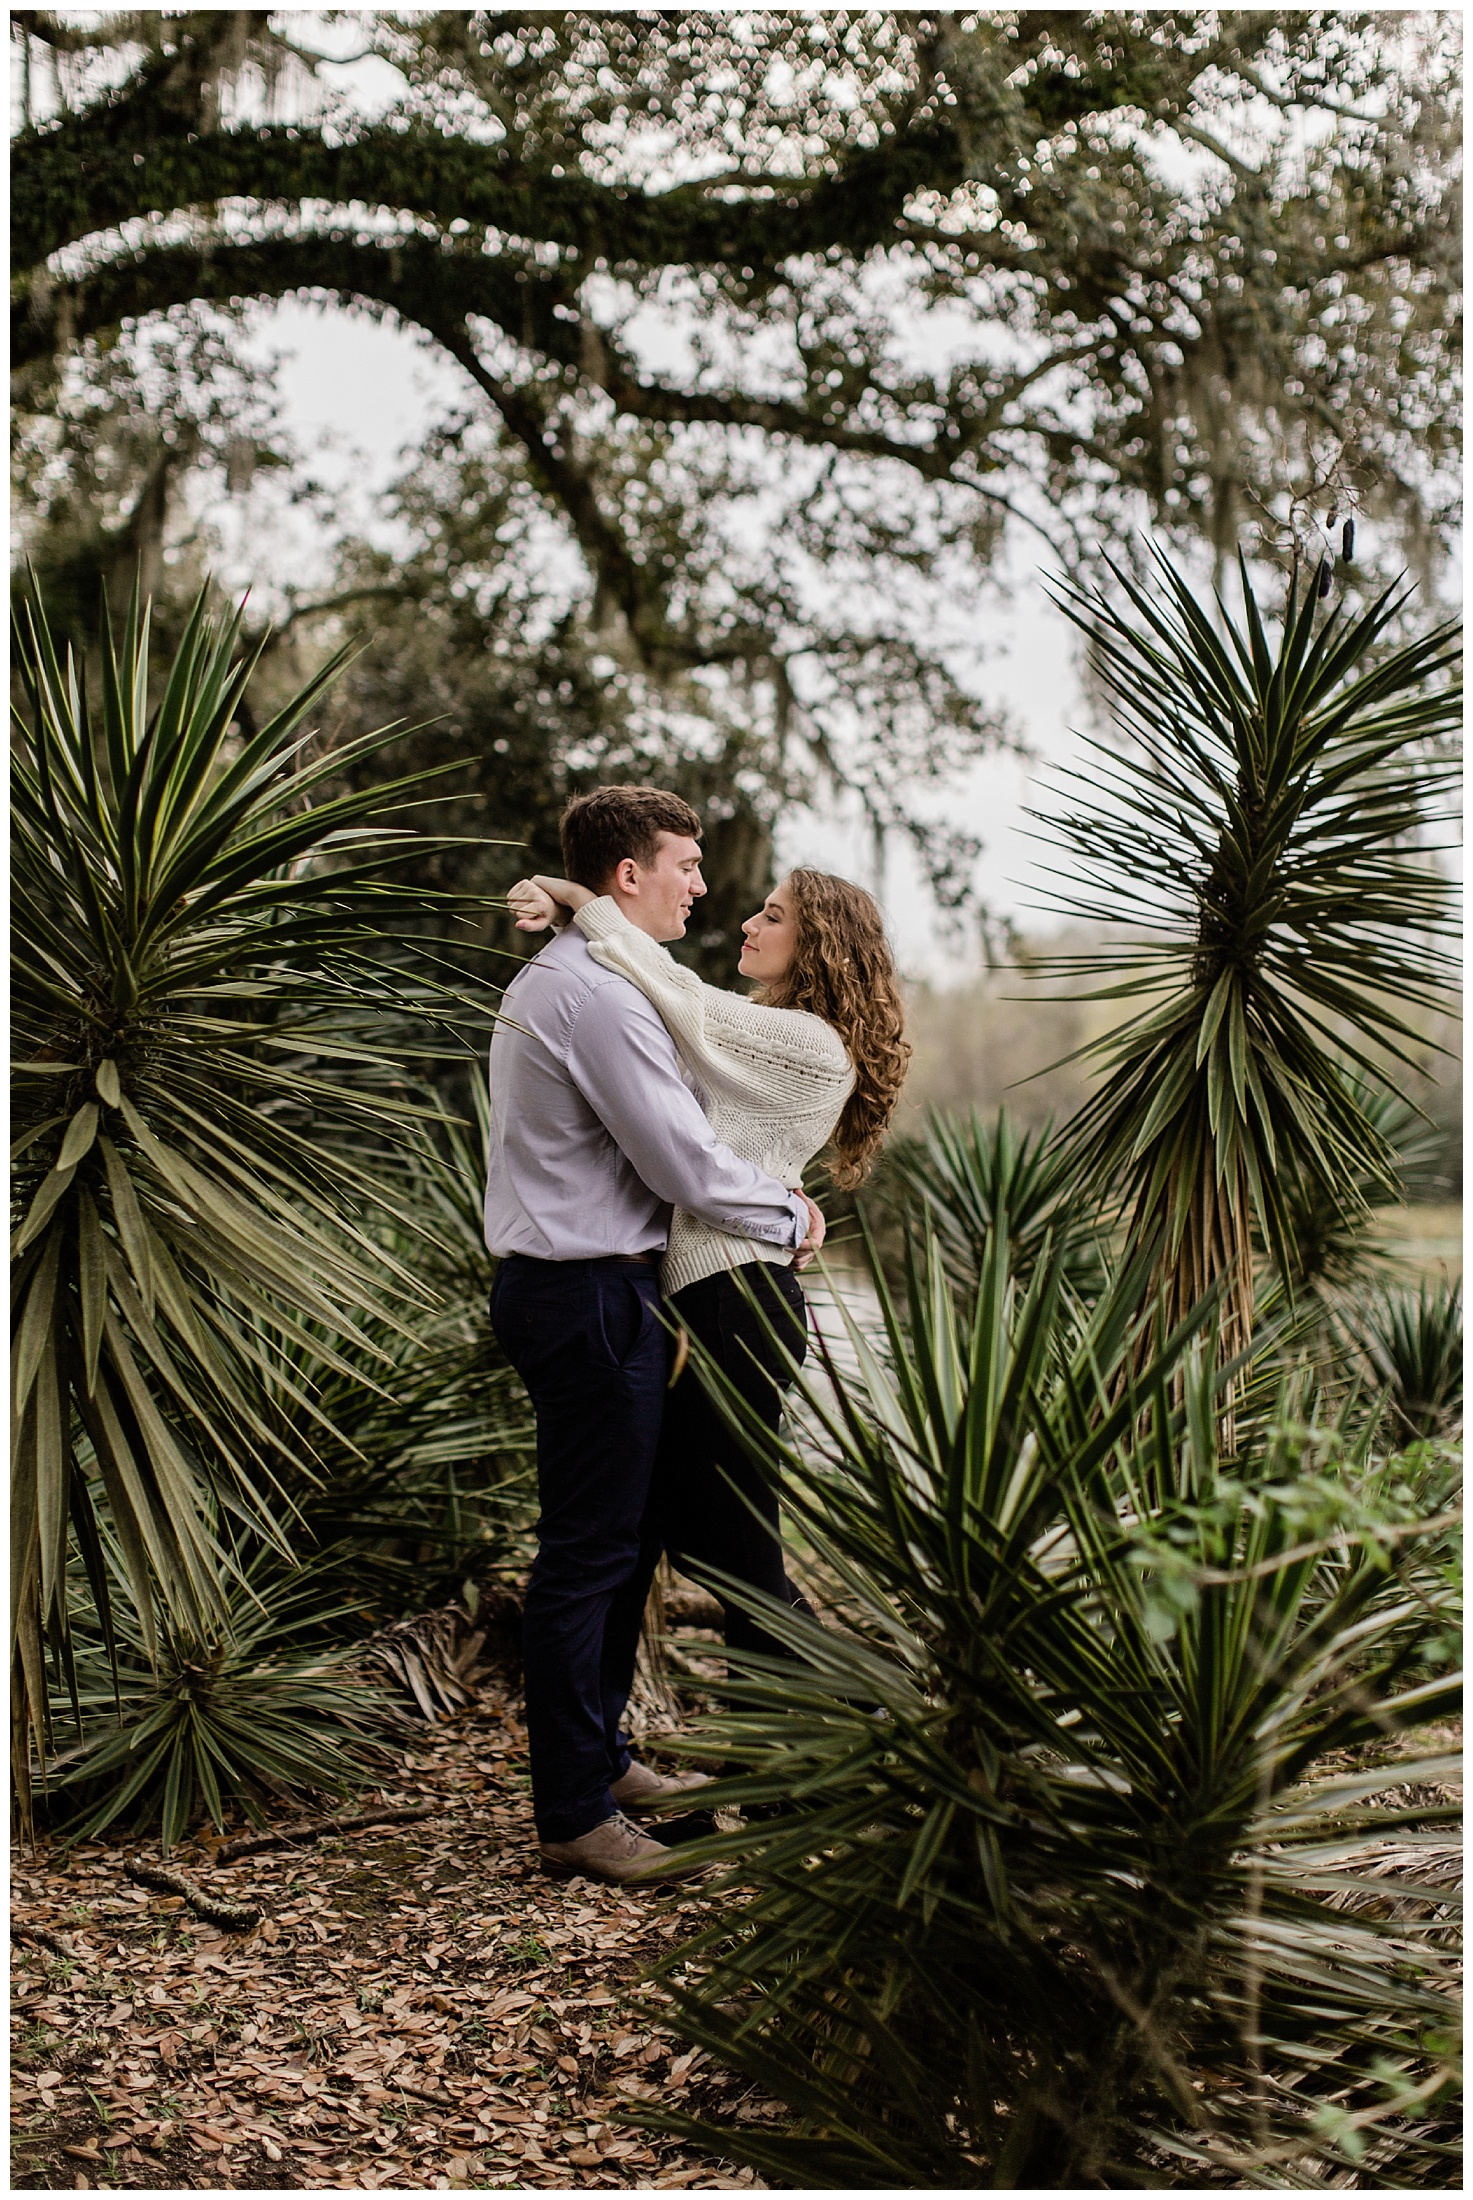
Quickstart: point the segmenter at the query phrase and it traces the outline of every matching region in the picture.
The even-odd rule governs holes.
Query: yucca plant
[[[352,1654],[321,1639],[361,1612],[361,1605],[340,1605],[307,1568],[291,1569],[263,1553],[240,1580],[227,1583],[224,1608],[213,1624],[177,1619],[162,1605],[148,1646],[127,1593],[114,1600],[115,1645],[110,1656],[92,1609],[83,1603],[74,1619],[74,1661],[81,1737],[58,1751],[48,1769],[48,1797],[70,1839],[93,1839],[120,1821],[136,1828],[155,1825],[166,1852],[201,1814],[223,1832],[231,1804],[259,1823],[265,1802],[324,1791],[340,1795],[371,1780],[385,1759],[382,1737],[394,1720],[388,1692],[345,1669]],[[64,1697],[53,1702],[55,1731],[63,1732],[70,1707]]]
[[[402,1091],[407,1019],[444,1019],[465,1005],[432,969],[394,964],[389,942],[423,913],[426,895],[405,869],[421,841],[373,822],[408,786],[340,794],[343,772],[389,736],[372,732],[329,753],[314,753],[310,717],[338,667],[335,659],[256,732],[240,712],[254,659],[238,655],[240,619],[215,612],[203,593],[154,695],[147,609],[134,601],[120,637],[105,626],[97,691],[32,599],[19,612],[13,664],[22,695],[13,742],[15,1129],[14,1471],[11,1545],[16,1697],[43,1749],[43,1639],[67,1663],[69,1524],[108,1642],[112,1599],[100,1544],[99,1503],[112,1526],[131,1603],[152,1655],[156,1604],[178,1629],[199,1637],[221,1618],[232,1519],[284,1551],[281,1500],[266,1467],[277,1433],[263,1393],[293,1379],[279,1340],[307,1341],[319,1362],[344,1364],[332,1340],[363,1344],[354,1311],[394,1281],[413,1299],[411,1281],[358,1219],[393,1196],[363,1162],[368,1149],[393,1147],[418,1108]],[[17,1763],[23,1809],[28,1751],[21,1735]]]
[[[999,1218],[1005,1214],[1015,1275],[1024,1281],[1048,1245],[1064,1250],[1066,1278],[1074,1288],[1091,1293],[1099,1288],[1104,1271],[1092,1202],[1080,1199],[1077,1183],[1054,1142],[1052,1123],[1021,1130],[1004,1107],[989,1120],[975,1108],[958,1117],[932,1109],[918,1134],[896,1136],[886,1146],[882,1166],[882,1194],[909,1231],[933,1232],[954,1283],[961,1291],[974,1291]]]
[[[1358,1285],[1391,1262],[1394,1256],[1376,1233],[1377,1218],[1415,1194],[1433,1174],[1445,1143],[1442,1131],[1409,1099],[1353,1074],[1347,1078],[1354,1100],[1394,1160],[1393,1174],[1363,1173],[1356,1186],[1360,1205],[1353,1212],[1344,1198],[1331,1199],[1320,1186],[1288,1173],[1285,1189],[1293,1267],[1287,1282],[1295,1300],[1328,1299]]]
[[[431,1305],[404,1306],[401,1293],[382,1289],[356,1310],[360,1344],[335,1336],[321,1352],[313,1336],[279,1339],[281,1376],[264,1384],[277,1440],[269,1465],[294,1504],[287,1539],[302,1554],[330,1552],[334,1577],[369,1597],[377,1614],[390,1617],[440,1601],[481,1570],[501,1571],[521,1557],[534,1504],[532,1457],[536,1439],[525,1392],[495,1346],[486,1313],[493,1268],[485,1246],[482,1210],[487,1105],[478,1086],[472,1123],[453,1118],[426,1095],[427,1115],[383,1163],[396,1206],[364,1217],[364,1229],[433,1296]]]
[[[1446,1775],[1440,1757],[1367,1763],[1458,1700],[1444,1672],[1446,1597],[1414,1521],[1382,1517],[1381,1469],[1337,1480],[1323,1433],[1282,1425],[1230,1478],[1218,1463],[1217,1412],[1224,1383],[1200,1317],[1141,1349],[1147,1247],[1089,1314],[1070,1313],[1057,1251],[1017,1286],[1000,1226],[990,1240],[969,1324],[962,1325],[939,1257],[913,1266],[903,1316],[875,1272],[888,1348],[851,1331],[853,1370],[799,1382],[814,1449],[772,1439],[728,1391],[728,1410],[775,1474],[841,1599],[828,1627],[750,1598],[797,1663],[743,1659],[746,1709],[706,1723],[699,1746],[749,1769],[711,1801],[787,1803],[788,1813],[714,1847],[738,1861],[707,1930],[673,1954],[661,1975],[687,2033],[790,2106],[792,2127],[704,2126],[656,2110],[657,2117],[798,2188],[949,2189],[1336,2183],[1356,2169],[1398,2185],[1445,2181],[1454,2014],[1445,1892],[1398,1878],[1393,1918],[1336,1908],[1379,1839],[1451,1812],[1374,1793]]]
[[[1294,1197],[1313,1199],[1354,1220],[1365,1212],[1365,1183],[1395,1183],[1396,1158],[1384,1129],[1342,1067],[1350,1061],[1376,1084],[1387,1061],[1411,1062],[1418,1040],[1406,1014],[1442,1004],[1455,967],[1433,940],[1451,929],[1449,885],[1423,846],[1429,817],[1454,772],[1436,746],[1460,721],[1457,628],[1447,624],[1397,647],[1387,637],[1411,592],[1390,590],[1356,613],[1342,602],[1321,615],[1314,578],[1301,597],[1293,583],[1275,633],[1241,558],[1242,622],[1218,602],[1219,624],[1159,553],[1160,587],[1152,592],[1117,572],[1120,601],[1062,584],[1061,605],[1083,631],[1125,743],[1090,742],[1089,765],[1064,775],[1085,798],[1043,826],[1065,880],[1049,897],[1062,914],[1139,935],[1139,943],[1049,959],[1049,970],[1107,979],[1092,996],[1147,1004],[1088,1048],[1104,1074],[1098,1090],[1064,1130],[1064,1156],[1080,1183],[1102,1186],[1119,1198],[1133,1240],[1161,1239],[1149,1290],[1168,1329],[1220,1285],[1222,1354],[1241,1354],[1254,1322],[1254,1226],[1284,1280],[1296,1277]]]
[[[1389,1420],[1391,1440],[1401,1442],[1450,1436],[1461,1432],[1463,1395],[1463,1343],[1461,1281],[1438,1285],[1424,1281],[1414,1290],[1404,1287],[1383,1289],[1345,1317],[1341,1328],[1352,1353],[1360,1354],[1372,1399],[1380,1401]]]

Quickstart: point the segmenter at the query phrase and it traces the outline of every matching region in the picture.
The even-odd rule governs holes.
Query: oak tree
[[[1364,10],[962,10],[355,13],[343,18],[391,92],[376,108],[334,86],[321,17],[251,11],[17,12],[27,101],[13,162],[14,361],[41,391],[68,355],[166,316],[296,296],[399,320],[439,347],[465,374],[469,433],[576,544],[586,571],[585,638],[701,720],[713,691],[760,723],[764,770],[817,765],[858,788],[877,824],[918,823],[904,791],[999,737],[959,674],[981,581],[1011,539],[1072,570],[1104,539],[1130,554],[1142,524],[1177,546],[1296,552],[1350,509],[1362,515],[1361,559],[1431,563],[1455,517],[1456,51],[1444,20]],[[941,875],[966,857],[933,829],[928,852]]]

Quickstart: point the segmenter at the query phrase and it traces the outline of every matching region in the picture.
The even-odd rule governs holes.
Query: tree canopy
[[[1010,529],[1047,565],[1073,568],[1104,537],[1127,551],[1143,524],[1171,542],[1296,554],[1341,510],[1363,514],[1371,563],[1432,562],[1456,511],[1456,55],[1446,20],[1365,10],[510,12],[17,11],[26,105],[13,159],[13,357],[36,404],[67,357],[163,317],[299,296],[396,319],[420,331],[464,370],[465,424],[576,546],[588,575],[590,634],[699,713],[714,680],[760,696],[773,751],[799,732],[809,755],[858,786],[877,823],[903,821],[902,782],[962,763],[1000,733],[955,675],[955,642]],[[374,105],[339,89],[327,52],[347,24],[388,90]],[[933,830],[933,868],[957,860]]]

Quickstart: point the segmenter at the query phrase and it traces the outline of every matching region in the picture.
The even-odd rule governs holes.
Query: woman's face
[[[744,942],[739,959],[739,971],[742,976],[766,985],[779,983],[787,976],[796,947],[796,913],[790,886],[785,882],[772,891],[762,909],[744,923],[742,928]]]

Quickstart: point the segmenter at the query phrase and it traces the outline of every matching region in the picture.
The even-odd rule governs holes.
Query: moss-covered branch
[[[48,358],[58,346],[188,302],[224,303],[308,293],[375,312],[388,311],[428,332],[466,366],[467,320],[487,319],[516,343],[606,393],[621,413],[663,425],[702,424],[755,428],[812,445],[898,461],[927,480],[972,476],[992,470],[982,445],[1010,402],[1053,363],[1048,360],[1007,379],[996,396],[970,420],[955,412],[940,422],[932,440],[845,424],[795,400],[751,395],[735,388],[684,390],[639,371],[617,339],[591,321],[562,271],[542,269],[523,256],[495,256],[419,236],[377,244],[329,233],[240,243],[214,241],[162,246],[108,260],[77,280],[19,287],[12,306],[12,363],[17,368]],[[1061,347],[1059,358],[1080,358],[1095,347],[1077,340]],[[468,370],[493,395],[479,365]]]
[[[338,145],[312,129],[281,125],[246,131],[125,131],[113,139],[106,110],[18,140],[12,153],[12,264],[26,270],[68,243],[138,218],[243,197],[264,206],[293,207],[309,200],[411,215],[443,225],[460,220],[621,267],[728,265],[770,269],[789,256],[841,246],[861,255],[890,234],[907,201],[919,191],[954,191],[964,175],[955,129],[942,121],[855,158],[841,175],[816,179],[773,178],[732,201],[696,183],[656,194],[528,165],[507,152],[416,125],[371,128]]]
[[[1042,66],[1022,81],[1004,69],[984,88],[947,89],[944,35],[932,35],[912,97],[890,105],[890,125],[878,143],[815,156],[798,174],[779,163],[768,174],[744,162],[737,174],[658,190],[598,179],[555,144],[526,152],[512,138],[498,145],[403,113],[375,125],[333,130],[305,122],[217,128],[205,91],[220,58],[193,19],[182,19],[177,41],[81,112],[21,134],[11,152],[12,266],[27,271],[65,245],[138,219],[244,198],[264,207],[361,205],[446,225],[459,220],[620,268],[723,267],[759,275],[794,256],[839,249],[860,258],[892,236],[908,202],[921,194],[951,195],[966,178],[1006,179],[1039,140],[1126,107],[1154,115],[1178,106],[1216,49],[1190,54],[1144,40],[1079,39],[1080,21],[1054,16],[1019,25],[1015,59],[1045,51],[1062,23],[1079,46],[1070,67]]]

